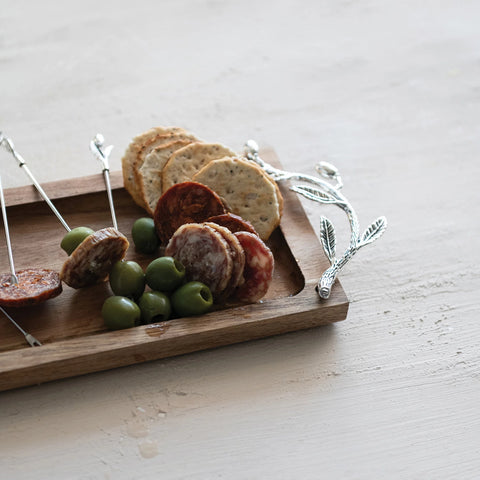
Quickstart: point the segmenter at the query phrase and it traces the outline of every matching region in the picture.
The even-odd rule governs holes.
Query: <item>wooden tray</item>
[[[322,325],[345,319],[348,311],[348,300],[339,282],[335,284],[330,298],[326,301],[320,300],[314,288],[321,274],[328,265],[319,242],[296,195],[288,190],[288,185],[280,185],[285,202],[281,225],[267,241],[275,256],[274,280],[265,299],[255,304],[226,307],[202,316],[180,319],[118,331],[109,332],[104,327],[100,313],[103,302],[111,294],[108,283],[77,290],[65,286],[62,295],[39,306],[14,309],[8,311],[24,329],[34,335],[44,345],[32,348],[8,320],[0,318],[0,391],[167,357]],[[60,269],[67,256],[59,246],[66,231],[32,186],[5,190],[5,195],[16,270],[30,266]],[[112,224],[103,178],[101,174],[89,177],[49,183],[42,186],[71,227],[86,225],[96,230]],[[121,172],[112,172],[111,179],[119,229],[131,240],[130,232],[134,221],[145,214],[131,199],[123,187]],[[127,254],[127,259],[137,260],[144,268],[154,257],[136,253],[132,245]],[[2,240],[0,250],[0,272],[9,272],[6,246]],[[279,165],[273,151],[266,151],[261,155],[270,163]]]

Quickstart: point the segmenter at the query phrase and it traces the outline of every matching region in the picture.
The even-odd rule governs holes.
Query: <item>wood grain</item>
[[[320,246],[297,197],[284,184],[281,190],[286,200],[281,225],[267,241],[275,257],[275,270],[272,284],[266,296],[260,303],[248,305],[229,305],[199,318],[176,319],[156,325],[142,326],[118,332],[106,332],[100,313],[102,303],[111,293],[107,283],[77,290],[64,286],[64,293],[39,307],[10,309],[10,314],[29,332],[42,342],[42,347],[33,349],[27,346],[22,336],[8,323],[0,324],[0,335],[3,339],[0,354],[0,391],[43,382],[221,346],[331,323],[346,318],[348,302],[340,284],[336,285],[333,293],[328,301],[321,301],[315,291],[316,280],[327,266]],[[60,269],[65,256],[58,246],[63,232],[58,228],[57,221],[44,202],[31,196],[26,187],[6,192],[10,228],[18,267],[48,265],[48,268]],[[48,195],[73,226],[86,225],[96,229],[101,228],[109,212],[101,174],[91,178],[48,184]],[[121,231],[129,233],[135,219],[145,215],[119,185],[121,174],[112,174],[118,224]],[[130,247],[127,258],[138,262],[144,267],[155,257],[138,254]],[[279,163],[273,152],[266,151],[262,154],[270,162]],[[19,203],[25,190],[26,204]],[[9,266],[1,262],[3,270]]]

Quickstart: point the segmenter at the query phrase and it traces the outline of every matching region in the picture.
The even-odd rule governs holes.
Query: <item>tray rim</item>
[[[297,294],[263,301],[259,303],[237,306],[212,312],[202,316],[176,319],[165,322],[118,331],[98,333],[60,340],[34,348],[27,347],[0,353],[0,391],[7,390],[159,359],[261,338],[328,324],[345,319],[348,311],[349,301],[338,279],[328,300],[320,300],[315,291],[315,287],[321,272],[312,272],[304,252],[297,251],[295,243],[295,233],[281,224],[280,229],[304,278],[304,286]],[[103,191],[105,187],[101,174],[44,183],[43,188],[52,200]],[[324,255],[320,243],[297,196],[284,185],[280,185],[285,202],[284,215],[295,215],[295,221],[302,222],[312,240],[312,254]],[[32,185],[4,189],[7,207],[43,201]],[[111,172],[112,189],[123,189],[122,172]],[[262,156],[279,165],[274,151],[270,149],[262,152]]]

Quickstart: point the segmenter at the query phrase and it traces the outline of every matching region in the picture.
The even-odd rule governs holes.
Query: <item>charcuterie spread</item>
[[[10,217],[15,265],[10,261],[10,275],[4,275],[0,288],[10,303],[0,303],[0,312],[5,318],[0,324],[1,337],[0,390],[35,384],[285,333],[343,320],[348,310],[348,301],[339,282],[328,302],[320,301],[315,289],[318,274],[327,263],[315,233],[292,186],[284,183],[285,174],[274,168],[281,165],[273,151],[264,150],[261,158],[256,158],[248,141],[238,150],[211,139],[205,141],[180,127],[156,127],[134,138],[122,151],[114,150],[118,160],[123,157],[121,170],[109,173],[108,159],[112,149],[98,133],[90,143],[90,152],[101,162],[102,173],[45,184],[45,191],[58,209],[57,214],[31,178],[36,191],[30,185],[6,191],[6,210]],[[47,283],[47,295],[37,288],[42,281],[33,286],[31,298],[20,290],[23,280],[19,275],[22,269],[50,268],[56,281]],[[157,200],[147,207],[138,180],[150,177]],[[60,232],[54,219],[45,214],[45,201],[68,233]],[[8,244],[2,247],[2,273],[6,272]],[[25,343],[39,348],[38,353],[24,350]],[[26,171],[25,161],[17,154],[19,165]],[[279,181],[285,203],[273,178]],[[104,194],[110,192],[107,204]],[[10,294],[14,282],[15,295]],[[111,226],[115,232],[106,233]]]
[[[60,294],[64,283],[75,290],[108,280],[113,295],[105,299],[101,313],[107,328],[118,329],[207,312],[213,304],[257,303],[267,292],[273,278],[274,256],[265,242],[279,225],[283,208],[283,199],[276,183],[254,162],[237,154],[231,148],[219,143],[207,143],[181,127],[155,127],[133,138],[122,158],[123,183],[134,202],[145,210],[149,217],[135,219],[130,229],[135,249],[153,258],[145,270],[137,262],[125,260],[130,241],[116,228],[108,227],[95,231],[87,227],[78,227],[71,230],[41,189],[44,198],[68,231],[60,245],[69,256],[58,273],[42,269],[29,269],[17,272],[18,283],[11,284],[12,275],[0,276],[0,306],[24,306],[39,303]],[[102,150],[103,136],[97,135],[91,145],[92,150],[104,163],[104,173],[108,173],[108,155],[112,147]],[[116,226],[108,181],[113,222]]]

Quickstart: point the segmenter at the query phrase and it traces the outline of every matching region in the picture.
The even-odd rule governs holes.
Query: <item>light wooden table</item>
[[[0,126],[13,140],[41,182],[96,173],[99,168],[86,149],[92,136],[99,131],[115,146],[111,169],[119,169],[121,156],[131,137],[156,124],[184,126],[204,138],[239,148],[248,137],[274,147],[285,167],[311,173],[316,160],[327,160],[339,166],[345,183],[344,192],[357,209],[363,227],[382,213],[390,220],[386,235],[377,243],[360,251],[340,276],[351,303],[347,320],[336,325],[4,393],[0,394],[0,468],[4,479],[322,479],[478,479],[480,467],[479,265],[480,93],[480,3],[463,0],[413,1],[252,1],[78,2],[3,0],[0,10]],[[326,212],[346,240],[349,226],[340,212],[303,202],[317,232],[319,215]],[[28,183],[2,151],[2,179],[8,187]]]

